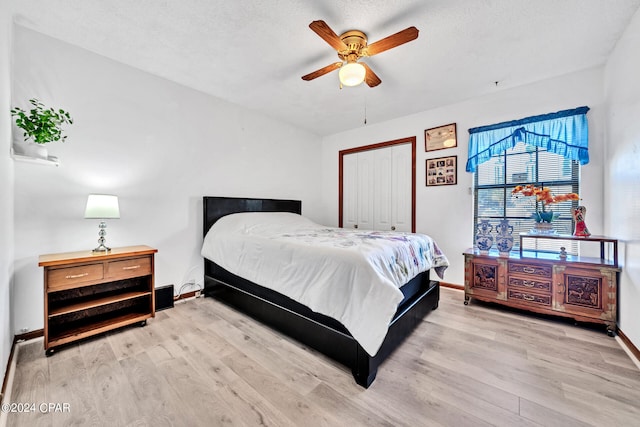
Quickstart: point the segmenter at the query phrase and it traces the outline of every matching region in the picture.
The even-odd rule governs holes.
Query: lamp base
[[[106,223],[105,221],[101,221],[99,225],[99,238],[98,240],[99,246],[92,250],[93,253],[106,253],[112,250],[111,249],[111,248],[105,246],[106,227],[107,227]]]
[[[111,248],[107,247],[103,244],[100,244],[100,245],[92,250],[93,253],[106,253],[111,251]]]

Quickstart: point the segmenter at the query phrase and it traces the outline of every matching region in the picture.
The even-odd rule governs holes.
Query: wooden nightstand
[[[94,254],[90,250],[77,252],[41,255],[39,259],[39,266],[44,267],[44,345],[47,356],[51,355],[55,347],[130,324],[139,323],[144,327],[147,319],[155,316],[154,277],[154,255],[157,249],[142,245],[116,248],[105,254]]]

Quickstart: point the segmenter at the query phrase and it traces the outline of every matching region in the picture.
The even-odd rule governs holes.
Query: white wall
[[[622,331],[636,346],[640,347],[640,160],[640,84],[638,71],[640,67],[640,10],[634,16],[607,63],[605,70],[605,94],[607,106],[607,129],[606,134],[607,146],[605,164],[605,232],[624,242],[619,300],[619,326]]]
[[[98,221],[82,219],[88,193],[101,192],[119,195],[121,219],[108,221],[107,244],[113,246],[145,244],[156,247],[156,287],[171,283],[178,287],[189,279],[202,280],[202,259],[199,253],[202,236],[202,195],[302,199],[304,213],[313,218],[320,207],[319,185],[321,141],[319,137],[215,98],[132,68],[16,25],[13,104],[26,108],[30,98],[37,97],[46,103],[70,111],[76,122],[68,128],[68,142],[49,144],[49,152],[61,158],[60,168],[15,162],[15,328],[18,333],[43,327],[42,269],[37,266],[39,254],[84,250],[97,246]]]
[[[591,108],[587,116],[589,121],[591,163],[582,168],[581,185],[581,199],[589,210],[587,221],[590,231],[594,234],[603,234],[602,186],[604,117],[602,79],[604,70],[597,68],[511,89],[497,90],[494,94],[378,124],[369,124],[358,129],[328,136],[323,139],[322,158],[323,185],[322,192],[324,210],[322,220],[328,224],[338,224],[338,152],[342,149],[361,146],[416,135],[418,143],[417,158],[416,231],[432,235],[449,259],[451,266],[446,273],[445,282],[462,285],[464,281],[464,269],[462,252],[473,245],[473,204],[471,192],[473,175],[464,171],[467,158],[469,128],[587,105]],[[425,187],[425,159],[451,155],[458,155],[458,184],[454,186]],[[424,129],[457,122],[458,144],[455,148],[426,153],[424,147]],[[368,110],[374,110],[376,106],[368,106]]]
[[[13,268],[13,245],[14,235],[13,204],[14,190],[13,163],[9,155],[11,144],[11,117],[9,113],[11,88],[10,81],[10,70],[11,16],[9,4],[3,1],[0,5],[0,158],[0,383],[4,377],[13,337],[13,329],[11,325],[11,295]]]

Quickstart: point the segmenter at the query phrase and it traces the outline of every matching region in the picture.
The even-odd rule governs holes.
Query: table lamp
[[[97,253],[104,253],[108,252],[112,249],[105,246],[106,226],[105,219],[115,219],[120,218],[118,199],[116,195],[110,195],[90,194],[88,198],[86,206],[84,218],[87,219],[100,219],[101,221],[99,225],[99,238],[98,240],[99,246],[95,248],[92,252]]]

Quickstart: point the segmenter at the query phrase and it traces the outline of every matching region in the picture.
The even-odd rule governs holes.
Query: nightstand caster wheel
[[[466,295],[465,294],[464,300],[464,304],[465,306],[469,304],[470,297]]]
[[[54,348],[49,348],[51,349],[47,349],[45,352],[46,357],[49,357],[53,355],[54,353]]]
[[[468,299],[467,301],[466,299],[464,302],[464,305],[468,305],[469,303]]]
[[[144,320],[140,322],[140,327],[143,327],[147,325],[147,322],[148,321]]]
[[[610,337],[615,337],[616,334],[614,329],[612,328],[607,328],[607,335]]]

